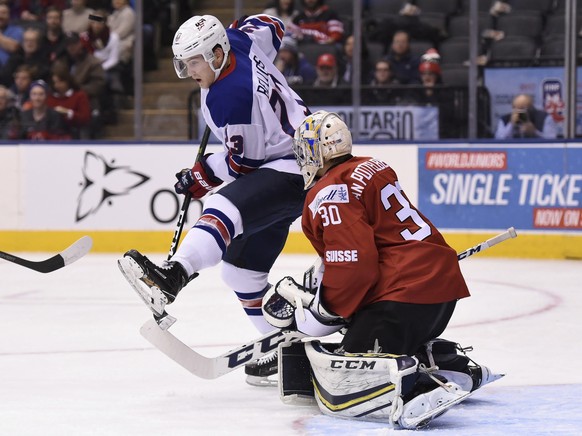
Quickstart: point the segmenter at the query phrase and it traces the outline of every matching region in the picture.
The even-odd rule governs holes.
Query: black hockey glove
[[[221,180],[215,176],[211,168],[205,162],[207,158],[210,154],[203,157],[200,161],[196,163],[192,169],[184,169],[175,175],[178,181],[174,186],[175,192],[178,194],[186,194],[186,192],[190,191],[194,199],[199,199],[203,197],[214,188],[222,184],[222,180]]]

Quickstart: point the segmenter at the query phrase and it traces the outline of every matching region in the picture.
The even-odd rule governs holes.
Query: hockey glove
[[[205,155],[200,161],[196,163],[192,169],[184,169],[175,175],[178,181],[174,186],[175,192],[178,194],[186,194],[186,192],[190,191],[194,199],[199,199],[203,197],[214,188],[222,184],[222,180],[221,180],[215,176],[211,168],[206,164],[206,160],[209,155]]]
[[[293,278],[288,276],[279,281],[276,286],[270,288],[263,298],[262,308],[265,319],[272,325],[281,329],[293,329],[312,336],[325,336],[341,329],[345,321],[340,317],[325,310],[319,300],[319,293],[315,293],[318,289],[309,290],[297,283]]]

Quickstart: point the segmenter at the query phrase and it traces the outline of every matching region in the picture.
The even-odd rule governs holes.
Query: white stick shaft
[[[513,226],[506,231],[487,240],[458,254],[458,261],[468,257],[472,255],[483,251],[487,249],[508,239],[517,237],[517,234]]]

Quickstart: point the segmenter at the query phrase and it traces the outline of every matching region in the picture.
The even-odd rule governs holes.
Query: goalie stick
[[[0,251],[0,258],[1,258],[41,273],[47,273],[52,272],[72,263],[79,259],[89,252],[92,246],[92,238],[89,236],[83,236],[63,251],[48,259],[40,261],[33,261],[21,258],[5,252]]]
[[[156,322],[164,331],[175,323],[177,319],[166,312],[165,307],[167,303],[167,299],[159,289],[147,286],[149,291],[145,289],[145,285],[141,278],[137,277],[131,266],[125,258],[118,259],[118,266],[121,272],[132,287],[152,312]],[[172,240],[167,259],[168,261],[175,253],[182,233],[186,215],[191,201],[191,193],[187,192],[183,201]],[[195,163],[199,162],[204,155],[211,131],[208,125],[206,126],[196,156]],[[160,312],[155,309],[161,307]]]
[[[296,342],[307,336],[303,333],[295,331],[276,331],[265,335],[253,341],[233,349],[216,357],[207,357],[200,354],[182,342],[166,329],[161,326],[154,320],[150,320],[141,327],[140,334],[163,353],[194,375],[206,379],[215,379],[260,358],[269,352],[275,350],[279,343],[287,343]],[[458,259],[461,260],[487,249],[506,240],[517,236],[516,230],[512,227],[506,231],[458,254]]]
[[[481,243],[474,246],[462,252],[457,255],[459,261],[463,259],[485,250],[508,239],[518,237],[514,227],[510,227],[509,229],[502,233]]]

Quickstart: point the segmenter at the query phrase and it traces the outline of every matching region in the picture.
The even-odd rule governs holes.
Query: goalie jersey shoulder
[[[354,157],[347,162],[331,170],[323,177],[319,183],[321,188],[312,189],[308,195],[307,203],[312,213],[315,213],[320,206],[325,203],[349,203],[351,199],[361,200],[367,186],[373,184],[377,174],[383,173],[382,179],[396,181],[396,175],[388,164],[378,159],[367,157]]]

